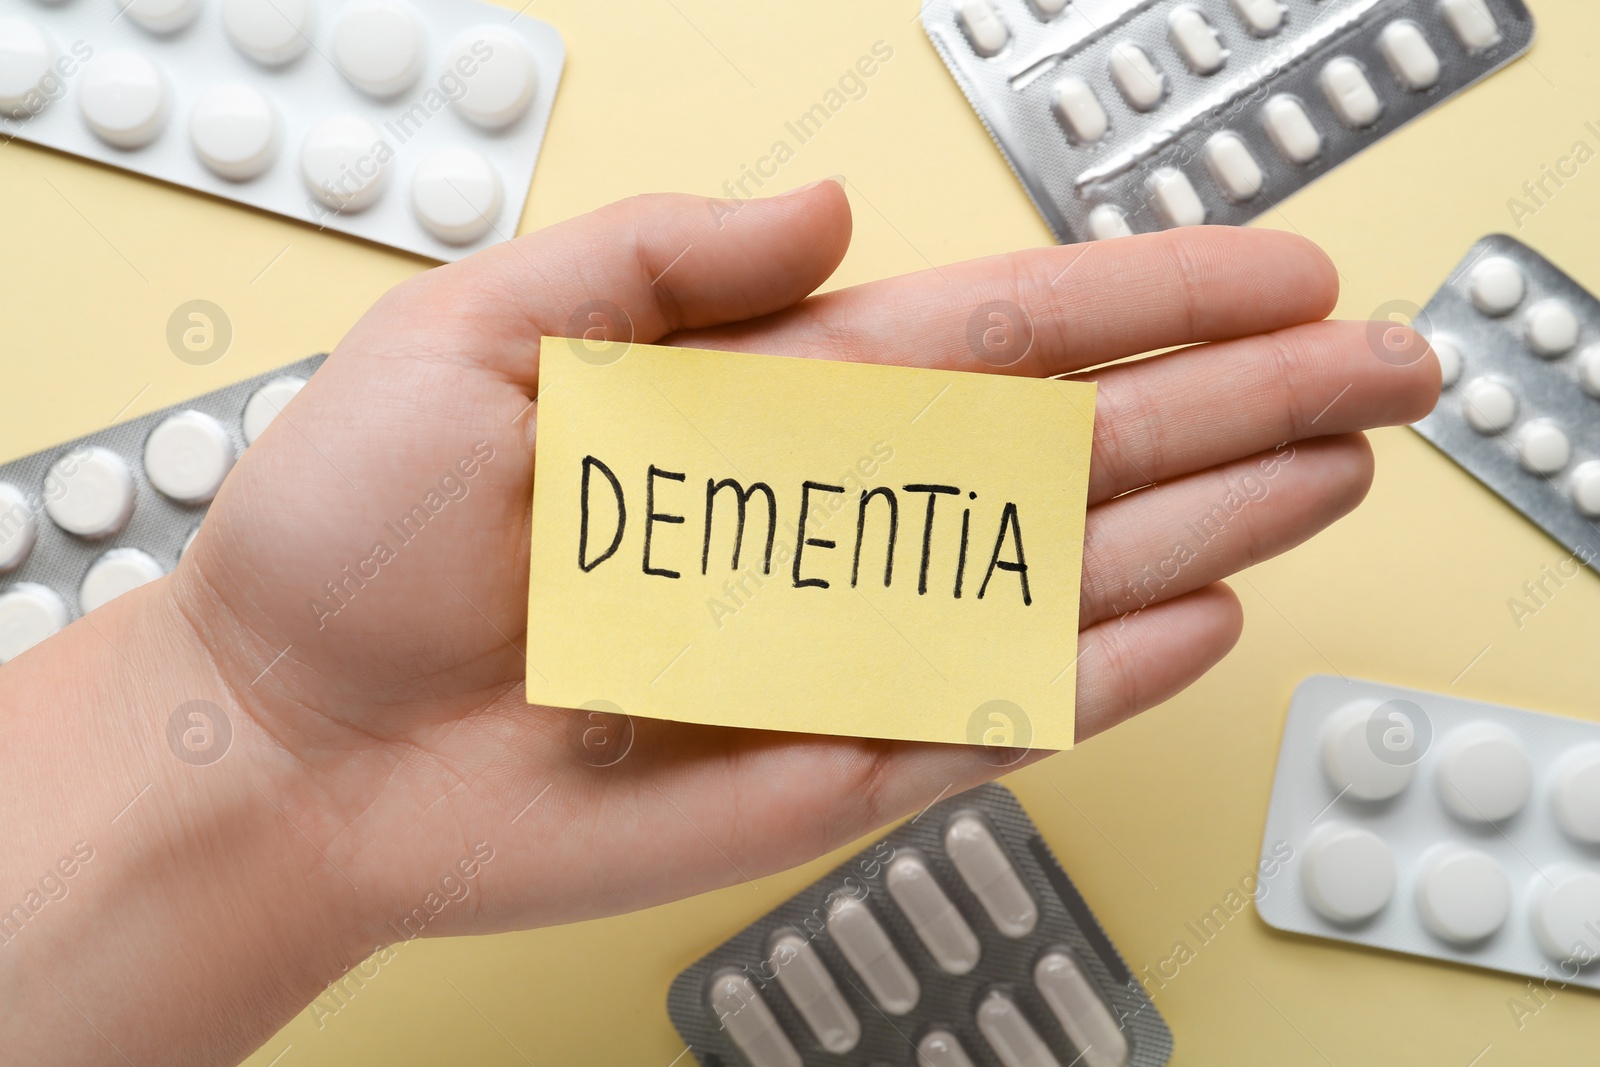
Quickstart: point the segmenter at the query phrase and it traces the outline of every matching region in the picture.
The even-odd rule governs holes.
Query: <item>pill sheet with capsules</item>
[[[1288,715],[1263,840],[1263,857],[1292,849],[1285,889],[1256,902],[1262,919],[1279,929],[1600,989],[1600,865],[1600,724],[1357,680],[1317,675],[1296,688]]]
[[[1494,235],[1478,240],[1414,323],[1428,338],[1441,363],[1443,390],[1435,410],[1413,428],[1572,552],[1577,559],[1600,571],[1600,336],[1600,300],[1534,250],[1506,235]]]
[[[565,47],[555,29],[529,16],[472,0],[253,0],[0,0],[0,133],[439,260],[451,260],[513,235],[525,202],[562,71]]]
[[[798,1067],[852,1063],[916,1063],[924,1067],[1160,1067],[1172,1054],[1172,1035],[1011,792],[993,783],[938,802],[719,946],[678,976],[669,991],[668,1008],[675,1025],[703,1067]]]
[[[1072,242],[1202,223],[1238,224],[1249,220],[1369,145],[1528,49],[1534,25],[1522,0],[1035,0],[931,0],[922,7],[923,27],[1059,241]]]
[[[321,355],[0,466],[0,665],[111,600],[170,571],[189,546],[210,503],[238,458],[282,413],[325,357]]]

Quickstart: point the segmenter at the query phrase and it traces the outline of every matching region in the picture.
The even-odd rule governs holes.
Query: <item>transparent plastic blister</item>
[[[923,27],[1058,240],[1065,243],[1200,223],[1243,224],[1364,148],[1524,52],[1532,41],[1533,22],[1519,0],[931,0],[921,9]]]
[[[1417,318],[1416,325],[1434,347],[1443,369],[1443,391],[1435,410],[1413,428],[1568,549],[1578,561],[1600,571],[1600,345],[1600,301],[1541,255],[1507,235],[1492,235],[1479,240]]]
[[[880,1063],[943,1067],[1158,1067],[1171,1056],[1172,1039],[1166,1025],[1012,793],[991,783],[936,803],[707,954],[675,978],[668,997],[669,1015],[702,1067],[788,1067]]]
[[[0,2],[0,133],[437,260],[453,260],[515,233],[562,74],[565,51],[560,35],[546,23],[474,0],[74,0],[41,2]]]
[[[1261,918],[1278,929],[1580,986],[1600,988],[1600,742],[1600,724],[1358,680],[1315,675],[1297,687],[1288,713],[1261,851],[1282,861],[1288,884],[1256,902]]]
[[[213,497],[236,461],[288,404],[325,357],[320,355],[0,466],[0,665],[116,596],[170,572],[189,545]]]

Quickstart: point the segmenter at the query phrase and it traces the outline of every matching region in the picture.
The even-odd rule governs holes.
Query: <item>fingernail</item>
[[[807,183],[779,194],[781,196],[787,196],[799,194],[815,188],[826,182],[833,182],[844,188],[845,177],[841,174],[830,176]]]

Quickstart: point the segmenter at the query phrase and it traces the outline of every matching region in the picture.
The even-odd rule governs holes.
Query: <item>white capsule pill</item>
[[[1587,347],[1580,353],[1576,362],[1577,373],[1580,386],[1590,396],[1600,398],[1600,344],[1595,344]]]
[[[1121,1027],[1073,956],[1064,950],[1053,950],[1040,958],[1034,969],[1034,980],[1038,991],[1079,1054],[1077,1062],[1086,1067],[1121,1067],[1128,1061],[1130,1048]]]
[[[1329,61],[1324,67],[1319,77],[1319,82],[1330,105],[1342,123],[1353,128],[1361,128],[1374,123],[1382,112],[1382,104],[1359,63],[1347,56],[1339,56]]]
[[[1262,118],[1269,137],[1281,155],[1288,161],[1303,164],[1315,159],[1320,153],[1321,137],[1300,102],[1292,97],[1280,94],[1270,98],[1263,107]]]
[[[1371,917],[1387,905],[1394,892],[1397,874],[1395,860],[1389,847],[1373,833],[1361,828],[1334,824],[1323,827],[1308,843],[1302,869],[1302,887],[1308,903],[1327,920],[1343,924],[1356,923]]]
[[[1205,221],[1206,211],[1196,191],[1185,174],[1174,167],[1162,167],[1155,171],[1148,182],[1153,203],[1159,214],[1169,226],[1186,226],[1199,225]]]
[[[802,1060],[771,1011],[748,978],[738,972],[727,972],[714,977],[708,996],[708,1003],[723,1028],[753,1067],[803,1067]]]
[[[1551,791],[1552,809],[1558,823],[1567,834],[1579,841],[1592,844],[1600,843],[1600,744],[1585,744],[1570,752],[1560,761]]]
[[[1542,419],[1530,422],[1519,429],[1514,438],[1514,445],[1519,455],[1523,467],[1531,473],[1548,475],[1565,468],[1571,457],[1571,444],[1567,434],[1551,420]]]
[[[1090,235],[1093,239],[1098,240],[1132,236],[1132,231],[1123,212],[1112,204],[1101,204],[1094,208],[1088,216],[1088,226]]]
[[[425,58],[425,32],[421,21],[410,4],[400,0],[355,0],[343,10],[333,28],[332,60],[341,73],[356,87],[373,96],[381,98],[395,95],[413,85],[422,69]]]
[[[265,65],[275,66],[287,63],[300,56],[309,47],[315,8],[310,0],[222,0],[222,16],[225,32],[234,46],[247,56]]]
[[[1431,87],[1438,82],[1441,62],[1416,23],[1402,18],[1391,23],[1380,34],[1377,41],[1378,48],[1398,82],[1409,90],[1420,91]]]
[[[1048,18],[1060,13],[1066,6],[1068,0],[1029,0],[1030,5],[1041,18]]]
[[[1494,823],[1510,817],[1522,809],[1531,794],[1533,775],[1532,764],[1522,744],[1513,733],[1495,724],[1480,722],[1455,730],[1445,741],[1440,753],[1437,775],[1439,797],[1451,814],[1470,823]]]
[[[153,141],[163,130],[167,116],[167,91],[165,78],[155,64],[140,53],[127,50],[113,50],[97,56],[85,66],[80,82],[78,96],[81,114],[93,132],[112,146],[125,149],[139,148]]]
[[[201,0],[120,0],[128,18],[145,29],[158,34],[172,33],[190,24],[200,12]]]
[[[1129,106],[1140,111],[1148,111],[1157,106],[1165,94],[1166,85],[1164,76],[1144,49],[1130,41],[1121,41],[1111,48],[1108,64],[1109,71],[1114,83]]]
[[[1600,874],[1572,867],[1562,867],[1545,873],[1535,884],[1531,923],[1536,939],[1550,958],[1559,961],[1576,960],[1580,965],[1600,956]]]
[[[128,465],[115,453],[101,446],[88,446],[74,450],[55,462],[46,476],[43,491],[46,512],[57,526],[80,537],[95,539],[114,535],[122,530],[133,513],[135,502],[135,486]]]
[[[240,181],[256,177],[271,167],[279,151],[279,120],[271,103],[261,91],[244,83],[227,83],[207,90],[198,97],[190,114],[189,133],[195,153],[208,168],[224,178]]]
[[[1031,933],[1038,921],[1038,908],[1009,859],[982,819],[971,813],[962,813],[952,819],[944,834],[945,849],[956,869],[998,930],[1007,937],[1019,938]]]
[[[1467,383],[1462,390],[1462,404],[1464,416],[1473,429],[1484,435],[1499,433],[1508,428],[1515,419],[1517,404],[1515,396],[1505,384],[1492,378],[1478,377]]]
[[[1469,52],[1476,52],[1498,43],[1502,39],[1496,21],[1485,0],[1440,0],[1440,9],[1462,47]]]
[[[1176,51],[1180,54],[1191,71],[1202,75],[1211,74],[1223,67],[1226,55],[1217,34],[1201,11],[1192,5],[1183,5],[1173,10],[1168,19],[1169,36]]]
[[[1575,507],[1584,516],[1592,518],[1600,518],[1600,460],[1591,460],[1579,465],[1572,473],[1569,491]]]
[[[1524,280],[1520,268],[1506,257],[1491,256],[1474,265],[1468,280],[1469,293],[1473,305],[1482,313],[1493,316],[1503,315],[1520,303],[1524,294]]]
[[[1389,799],[1407,788],[1415,774],[1416,760],[1393,762],[1381,758],[1374,749],[1369,736],[1369,723],[1376,711],[1379,715],[1379,744],[1385,732],[1396,731],[1396,738],[1414,737],[1415,724],[1409,721],[1405,711],[1398,706],[1378,712],[1380,701],[1364,700],[1351,703],[1330,716],[1322,736],[1321,748],[1324,773],[1335,790],[1354,799],[1370,801]],[[1392,751],[1403,752],[1397,745]]]
[[[1060,1067],[1060,1061],[1055,1057],[1012,999],[999,991],[991,991],[980,1004],[975,1015],[979,1030],[988,1043],[1003,1067]]]
[[[974,1063],[954,1034],[944,1030],[933,1030],[924,1035],[917,1045],[918,1067],[975,1067]]]
[[[1548,358],[1555,358],[1571,350],[1577,343],[1580,327],[1577,317],[1568,303],[1558,298],[1548,298],[1533,304],[1526,313],[1526,336],[1528,345],[1536,354]]]
[[[1108,129],[1108,116],[1091,87],[1081,78],[1069,76],[1060,80],[1053,89],[1053,109],[1058,119],[1077,143],[1091,143],[1099,140]]]
[[[860,1039],[861,1029],[859,1021],[844,999],[822,960],[808,940],[796,932],[779,936],[773,943],[770,964],[780,985],[822,1046],[834,1054],[843,1054],[854,1048]]]
[[[914,1007],[920,995],[920,985],[867,905],[857,898],[841,898],[831,905],[827,928],[830,937],[861,978],[868,992],[883,1012],[902,1016]]]
[[[82,611],[88,613],[131,590],[160,578],[165,570],[150,556],[141,550],[132,548],[115,548],[107,551],[92,564],[82,581],[79,592],[79,604]]]
[[[1450,388],[1460,379],[1463,364],[1459,349],[1453,340],[1442,337],[1433,337],[1429,342],[1440,365],[1442,388]]]
[[[1282,25],[1285,9],[1280,0],[1232,0],[1232,6],[1251,34],[1260,37],[1270,36],[1276,33]]]
[[[306,379],[292,376],[285,376],[270,380],[251,396],[244,409],[241,421],[243,435],[247,445],[253,444],[283,409],[306,384]]]
[[[1449,845],[1436,850],[1422,865],[1416,887],[1416,906],[1423,925],[1439,938],[1457,944],[1468,944],[1482,940],[1501,928],[1510,913],[1510,884],[1501,866],[1485,853],[1459,845]]]
[[[325,119],[308,133],[301,146],[300,163],[303,180],[312,193],[326,205],[340,211],[359,211],[371,205],[382,195],[387,183],[388,167],[392,151],[376,129],[362,118],[341,112]]]
[[[491,229],[500,213],[503,202],[501,181],[493,165],[481,154],[465,147],[449,146],[433,151],[420,162],[412,178],[411,195],[413,210],[426,229],[442,241],[452,244],[468,244],[481,238]]]
[[[31,21],[20,17],[0,17],[0,111],[19,117],[38,112],[50,98],[43,91],[46,77],[50,75],[56,52],[50,38]]]
[[[994,6],[989,0],[959,0],[956,11],[957,19],[963,32],[978,55],[987,58],[999,54],[1010,38],[1009,30]]]
[[[503,26],[478,26],[457,39],[445,53],[446,75],[457,74],[465,88],[452,102],[458,113],[470,122],[487,129],[503,128],[521,117],[534,97],[537,86],[537,67],[532,53],[522,38]]]
[[[214,418],[198,411],[188,410],[168,417],[147,437],[144,453],[144,471],[154,487],[169,498],[185,504],[197,504],[212,500],[236,459],[234,444],[224,427]]]
[[[33,583],[19,583],[0,591],[0,664],[6,663],[67,626],[70,621],[69,609],[63,599],[50,588]]]
[[[20,489],[9,483],[0,482],[0,573],[16,569],[27,559],[36,541],[37,535],[37,522],[25,496]]]
[[[1229,131],[1222,131],[1209,138],[1205,148],[1205,160],[1209,171],[1226,196],[1237,202],[1248,201],[1261,190],[1264,179],[1263,172],[1241,137]]]
[[[980,944],[972,929],[954,906],[921,856],[911,852],[903,852],[889,865],[885,880],[889,893],[909,921],[920,940],[942,970],[957,975],[969,973],[980,959]]]

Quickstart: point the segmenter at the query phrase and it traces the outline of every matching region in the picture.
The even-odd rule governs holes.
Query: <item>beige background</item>
[[[1377,434],[1378,480],[1365,508],[1311,544],[1236,581],[1248,612],[1245,638],[1226,662],[1186,695],[1126,726],[1009,779],[1132,964],[1152,964],[1254,864],[1289,691],[1306,674],[1329,670],[1577,716],[1597,717],[1594,640],[1600,632],[1600,580],[1585,572],[1518,630],[1505,601],[1565,553],[1407,430]],[[774,179],[777,189],[839,172],[849,177],[857,237],[835,286],[1048,241],[1048,235],[921,33],[912,0],[816,0],[803,4],[665,0],[538,0],[528,10],[562,30],[571,54],[523,231],[642,190],[719,191],[881,38],[895,57]],[[139,414],[330,347],[380,292],[428,263],[15,143],[0,149],[5,374],[0,390],[0,456],[15,457],[101,426],[123,409]],[[250,1062],[261,1065],[606,1063],[664,1067],[683,1051],[662,1006],[669,979],[697,955],[823,871],[833,860],[638,915],[526,934],[408,945],[337,1015],[299,1018]],[[1423,302],[1477,236],[1513,227],[1506,200],[1580,139],[1600,148],[1585,122],[1600,119],[1600,7],[1545,0],[1531,55],[1343,167],[1260,222],[1305,233],[1332,253],[1345,279],[1340,315],[1361,318],[1391,298]],[[1594,1047],[1600,996],[1565,991],[1519,1031],[1506,1005],[1522,980],[1272,933],[1249,913],[1232,922],[1157,998],[1178,1039],[1176,1064],[1307,1063],[1528,1064]],[[1600,163],[1590,164],[1517,232],[1588,285],[1600,290]],[[175,305],[200,296],[229,312],[237,334],[227,358],[205,369],[181,364],[164,346],[164,323]]]

